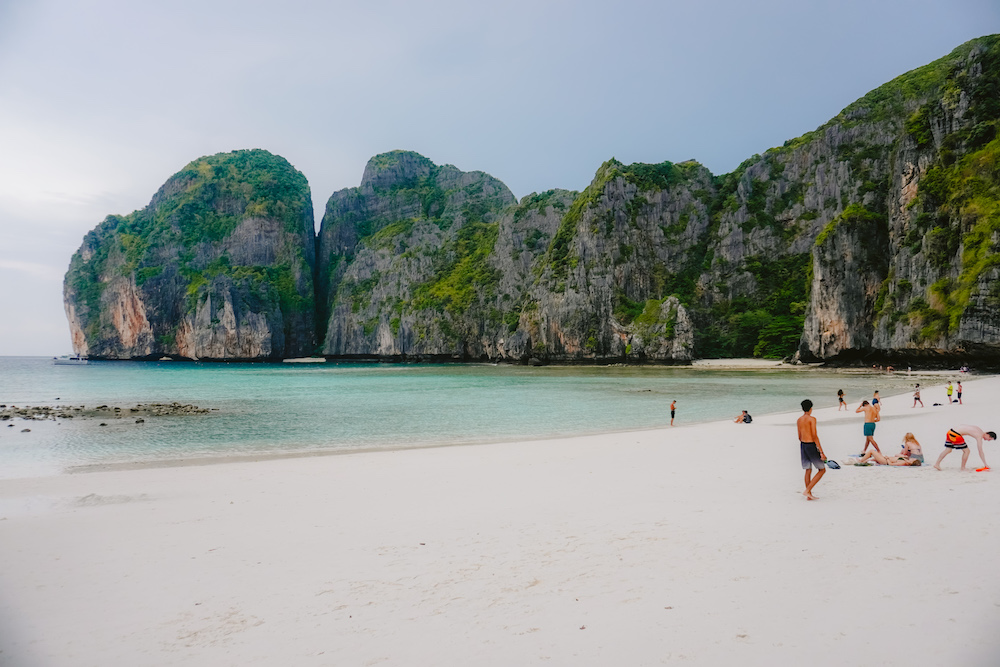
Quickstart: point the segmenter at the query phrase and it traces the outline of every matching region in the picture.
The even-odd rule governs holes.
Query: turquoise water
[[[178,401],[218,410],[204,416],[148,417],[140,426],[130,419],[83,419],[42,422],[17,420],[14,427],[0,426],[0,478],[47,474],[78,465],[216,456],[437,445],[545,437],[659,427],[669,423],[669,401],[678,400],[678,424],[733,418],[743,408],[754,414],[798,409],[798,402],[809,396],[819,407],[836,404],[836,389],[843,388],[854,403],[878,388],[885,395],[906,390],[913,378],[852,372],[782,369],[755,371],[712,370],[683,367],[528,367],[524,366],[336,363],[316,364],[210,364],[167,362],[92,362],[85,366],[54,366],[48,358],[0,357],[0,405],[111,405],[126,408],[138,403]]]

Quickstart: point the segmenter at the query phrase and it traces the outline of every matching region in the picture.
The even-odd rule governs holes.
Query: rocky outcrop
[[[176,357],[195,359],[272,359],[313,353],[315,346],[315,313],[313,288],[314,232],[310,192],[305,178],[283,159],[260,149],[208,156],[192,162],[166,182],[146,208],[125,216],[110,216],[86,237],[79,251],[74,255],[64,283],[64,300],[75,352],[98,358],[121,359]]]
[[[314,250],[307,184],[286,162],[259,150],[200,159],[166,183],[147,208],[125,217],[112,216],[87,236],[66,277],[66,307],[76,351],[104,357],[275,358],[308,353],[316,343],[323,354],[338,357],[581,362],[686,363],[695,357],[757,356],[841,362],[863,359],[950,358],[972,353],[1000,362],[1000,36],[973,40],[935,62],[901,76],[854,102],[818,129],[750,158],[730,174],[715,176],[696,162],[624,165],[611,158],[582,192],[552,190],[516,200],[503,183],[482,172],[466,172],[402,150],[371,158],[359,186],[334,193],[328,202]]]

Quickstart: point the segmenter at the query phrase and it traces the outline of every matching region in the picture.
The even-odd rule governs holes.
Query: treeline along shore
[[[695,161],[627,165],[610,158],[582,192],[553,189],[517,199],[501,181],[481,171],[465,172],[404,150],[377,155],[367,163],[360,185],[331,195],[316,234],[309,182],[292,164],[264,150],[242,150],[199,158],[168,179],[143,210],[108,217],[86,235],[65,276],[64,299],[75,352],[102,359],[274,360],[315,355],[344,359],[686,364],[697,358],[750,356],[811,362],[952,365],[974,358],[979,366],[1000,366],[1000,137],[1000,36],[973,39],[939,60],[902,75],[849,105],[823,126],[747,160],[731,173],[717,176]]]

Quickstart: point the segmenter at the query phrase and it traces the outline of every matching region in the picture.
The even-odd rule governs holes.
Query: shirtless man
[[[996,439],[996,433],[992,431],[984,431],[976,425],[960,425],[959,427],[949,430],[946,436],[945,449],[939,457],[933,467],[940,471],[943,459],[954,450],[962,450],[962,456],[961,470],[965,471],[970,452],[963,436],[970,436],[976,439],[980,459],[982,460],[983,468],[977,468],[977,472],[985,471],[990,469],[985,459],[983,448],[983,440],[991,441]]]
[[[672,400],[670,407],[670,412],[671,420],[670,425],[674,427],[674,423],[676,408],[676,400]]]
[[[879,411],[876,406],[870,405],[866,399],[856,410],[856,413],[864,412],[865,416],[864,433],[866,439],[862,455],[867,451],[869,444],[873,446],[875,450],[881,453],[880,448],[873,438],[876,424],[880,420]]]
[[[818,437],[816,419],[811,414],[813,403],[807,398],[801,404],[804,413],[797,421],[797,429],[800,442],[801,463],[804,470],[805,491],[803,493],[807,500],[813,500],[817,498],[812,494],[812,490],[826,472],[825,462],[826,458]],[[812,477],[812,466],[818,470],[816,477]]]

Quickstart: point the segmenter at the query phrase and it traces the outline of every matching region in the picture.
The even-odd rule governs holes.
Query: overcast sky
[[[62,277],[84,234],[110,213],[125,214],[144,206],[165,179],[199,156],[242,148],[263,148],[283,156],[308,177],[319,224],[325,201],[335,190],[358,185],[369,157],[393,149],[416,150],[437,163],[487,172],[504,181],[518,197],[555,187],[582,190],[603,161],[613,156],[626,163],[698,160],[716,174],[729,172],[745,159],[819,126],[861,95],[902,73],[938,58],[973,37],[1000,32],[1000,4],[995,0],[844,0],[837,2],[716,0],[687,1],[337,2],[173,0],[169,2],[0,0],[0,355],[57,355],[71,349],[62,302]]]

